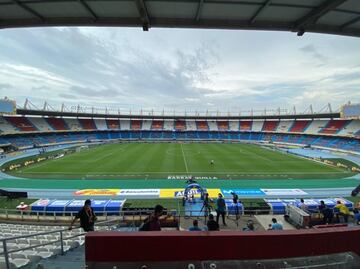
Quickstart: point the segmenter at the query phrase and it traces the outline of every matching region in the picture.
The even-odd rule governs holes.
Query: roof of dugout
[[[237,0],[0,0],[0,28],[51,26],[106,26],[141,27],[146,31],[153,27],[196,28],[266,30],[288,31],[295,32],[300,36],[307,32],[311,32],[355,36],[360,36],[360,0],[249,0],[245,1]]]

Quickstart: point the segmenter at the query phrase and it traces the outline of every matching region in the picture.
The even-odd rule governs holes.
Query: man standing
[[[345,224],[346,223],[348,223],[348,218],[350,214],[350,212],[347,206],[343,204],[339,201],[337,201],[337,203],[335,207],[339,211],[336,215],[338,222],[340,222],[339,215],[343,216]]]
[[[219,220],[220,214],[222,217],[223,225],[226,226],[225,220],[226,208],[226,204],[221,193],[219,193],[218,196],[218,198],[216,202],[217,207],[216,210],[217,214],[216,219],[216,221],[219,225]]]
[[[71,230],[74,223],[75,223],[76,219],[80,219],[80,227],[82,227],[85,232],[94,231],[94,222],[95,222],[97,218],[93,211],[93,210],[91,207],[91,200],[87,199],[84,204],[83,208],[78,212],[72,221],[70,225],[69,230]]]

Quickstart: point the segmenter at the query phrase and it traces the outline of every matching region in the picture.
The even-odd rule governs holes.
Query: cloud
[[[360,45],[360,41],[356,39],[310,34],[300,39],[290,34],[269,32],[222,31],[204,30],[155,29],[148,33],[125,28],[46,28],[10,29],[2,31],[0,38],[0,93],[22,101],[26,98],[37,101],[46,101],[58,104],[63,103],[131,109],[152,108],[160,110],[164,109],[223,110],[248,110],[253,107],[261,109],[265,107],[290,107],[294,105],[305,108],[310,104],[321,106],[329,102],[339,105],[351,98],[354,102],[359,99],[359,64],[360,54],[357,49]]]
[[[0,89],[5,89],[3,90],[8,89],[14,88],[13,87],[11,84],[7,83],[0,83]]]
[[[316,59],[317,60],[322,63],[326,63],[327,62],[329,58],[325,56],[321,53],[319,51],[313,44],[310,44],[300,48],[300,52],[301,51]]]

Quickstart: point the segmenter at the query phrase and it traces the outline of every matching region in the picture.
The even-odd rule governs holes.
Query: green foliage
[[[0,197],[0,208],[5,209],[5,208],[10,209],[16,209],[16,205],[17,206],[22,202],[23,202],[28,205],[29,205],[37,200],[38,199],[29,199],[25,198],[15,199],[8,199],[5,197]]]

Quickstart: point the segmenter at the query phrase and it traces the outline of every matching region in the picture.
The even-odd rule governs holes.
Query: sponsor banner
[[[47,206],[50,202],[50,200],[48,199],[40,199],[31,204],[31,206]]]
[[[160,195],[160,189],[121,189],[117,194],[118,196],[133,197],[142,196],[158,198]]]
[[[46,207],[46,211],[53,212],[65,211],[64,210],[64,208],[74,200],[56,200],[52,202]]]
[[[230,197],[233,192],[237,194],[239,196],[259,196],[264,195],[264,192],[262,190],[258,189],[221,189],[221,191],[225,197]]]
[[[176,189],[161,189],[160,192],[160,198],[166,198],[183,197],[184,195],[184,188],[180,188]],[[216,198],[221,191],[220,189],[206,189],[206,192],[208,192],[210,197],[215,198]],[[200,191],[197,189],[196,188],[189,190],[190,195],[191,194],[194,194],[195,197],[200,197]]]
[[[106,196],[117,195],[120,190],[121,189],[83,189],[85,190],[80,190],[73,193],[76,196],[97,196],[95,195]]]
[[[307,193],[300,189],[261,189],[261,190],[265,195],[272,196],[294,196],[298,195],[302,196],[303,195],[307,195]]]
[[[81,209],[84,205],[85,200],[73,200],[72,202],[67,205],[65,211],[77,211]]]
[[[31,209],[31,210],[36,211],[41,211],[45,210],[45,207],[50,204],[51,200],[47,199],[40,199],[36,201],[30,205]]]
[[[199,176],[183,175],[170,175],[166,178],[168,179],[183,180],[187,180],[191,179],[196,180],[205,180],[218,179],[218,177],[212,176]]]

